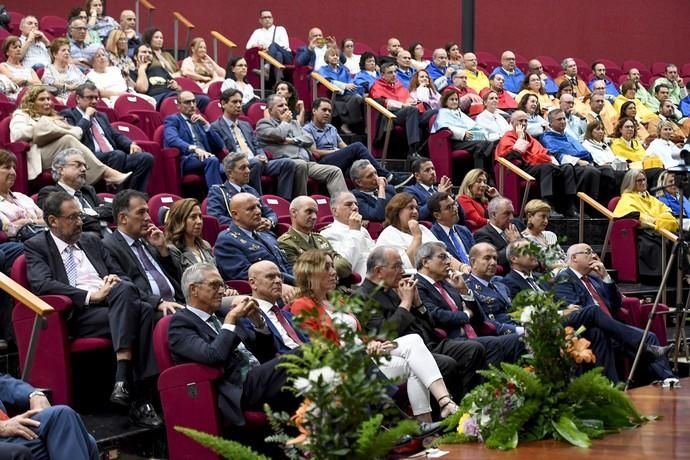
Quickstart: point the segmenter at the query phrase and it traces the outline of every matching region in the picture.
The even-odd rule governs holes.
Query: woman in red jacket
[[[413,414],[420,421],[431,421],[430,393],[434,396],[440,408],[440,414],[442,419],[458,410],[450,396],[440,371],[433,357],[419,335],[409,334],[398,338],[393,341],[369,339],[367,343],[367,353],[389,355],[380,362],[379,369],[388,378],[407,378],[407,392]],[[341,342],[333,323],[341,323],[355,330],[360,330],[359,322],[353,314],[335,310],[329,298],[337,286],[337,277],[331,252],[321,250],[309,250],[300,255],[294,266],[295,282],[298,291],[297,298],[290,307],[293,314],[308,317],[300,324],[304,330],[318,333],[337,344]]]
[[[473,169],[466,174],[459,188],[458,201],[464,212],[466,221],[471,221],[475,224],[472,229],[480,228],[488,223],[488,218],[486,211],[489,201],[494,198],[500,195],[497,189],[488,185],[487,181],[488,177],[485,171],[481,169]]]

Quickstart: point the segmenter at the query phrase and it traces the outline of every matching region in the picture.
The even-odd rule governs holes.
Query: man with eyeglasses
[[[82,211],[78,202],[68,192],[55,192],[48,196],[43,206],[44,218],[49,228],[49,232],[42,232],[25,242],[28,279],[34,292],[38,295],[60,294],[69,297],[73,307],[67,314],[67,320],[75,337],[111,337],[117,361],[114,387],[110,397],[111,402],[129,407],[131,421],[140,426],[154,428],[161,426],[162,422],[150,402],[154,383],[153,378],[159,373],[153,355],[151,339],[154,321],[154,307],[140,295],[140,291],[125,274],[118,263],[113,260],[98,236],[82,231]]]
[[[536,59],[533,59],[528,62],[528,72],[536,72],[539,74],[542,81],[542,85],[544,88],[547,94],[553,95],[558,92],[558,86],[555,82],[552,77],[545,72],[543,66],[540,61]]]
[[[51,193],[61,191],[66,192],[75,197],[82,212],[82,232],[93,232],[100,237],[108,232],[108,223],[113,221],[111,206],[98,197],[95,189],[90,185],[86,184],[86,174],[87,166],[80,151],[73,149],[67,149],[57,153],[53,158],[51,169],[51,175],[57,184],[44,186],[39,192],[37,203],[41,208]]]
[[[552,290],[556,297],[564,302],[567,306],[562,312],[566,324],[576,329],[582,325],[586,327],[597,327],[630,358],[634,357],[643,334],[641,329],[624,324],[617,319],[622,303],[622,295],[601,261],[588,244],[576,244],[567,249],[567,268],[556,277]],[[662,379],[674,377],[668,362],[667,354],[672,350],[673,346],[660,347],[658,337],[651,331],[646,339],[643,357],[655,379]]]
[[[462,111],[467,112],[469,111],[469,107],[474,103],[483,103],[482,98],[478,95],[476,91],[468,86],[468,78],[465,69],[457,69],[452,72],[452,76],[450,77],[451,85],[446,88],[451,89],[457,93],[459,97],[459,107]]]
[[[411,54],[408,50],[400,49],[397,54],[395,62],[397,66],[396,74],[397,78],[401,83],[405,87],[409,87],[410,82],[412,78],[416,72],[416,69],[412,66],[411,61]]]
[[[223,183],[223,171],[219,158],[215,155],[224,149],[225,145],[222,139],[207,120],[197,111],[195,95],[189,91],[181,91],[177,97],[177,106],[179,113],[167,117],[164,121],[164,146],[177,148],[180,153],[180,166],[182,174],[204,174],[208,188]]]
[[[288,34],[284,26],[274,26],[274,18],[270,9],[262,9],[259,13],[259,23],[261,27],[254,30],[245,47],[247,50],[253,48],[258,48],[262,50],[267,50],[274,41],[279,46],[283,48],[287,51],[290,51]]]
[[[87,72],[91,67],[91,63],[95,54],[102,46],[100,43],[86,43],[87,33],[87,24],[85,20],[76,17],[71,20],[69,27],[69,32],[68,36],[70,43],[70,50],[71,62],[81,70]]]
[[[438,91],[442,91],[448,85],[452,84],[450,77],[453,73],[454,69],[448,65],[448,58],[447,51],[443,48],[436,48],[432,54],[432,59],[425,69],[436,87]]]
[[[82,129],[81,142],[92,151],[101,162],[123,173],[132,172],[130,177],[117,187],[120,191],[128,188],[146,192],[154,161],[153,155],[147,152],[143,152],[140,146],[112,127],[106,114],[99,112],[97,108],[100,97],[99,90],[90,80],[75,88],[77,106],[73,108],[64,110],[60,112],[67,122]]]
[[[22,47],[21,49],[22,63],[25,67],[32,67],[34,70],[45,67],[51,63],[51,56],[48,49],[50,43],[44,34],[38,28],[38,21],[36,17],[32,16],[25,16],[20,22],[19,26],[21,33],[19,37]]]
[[[182,287],[186,300],[186,307],[175,314],[171,320],[168,333],[172,358],[175,363],[196,363],[224,369],[224,376],[217,385],[219,409],[225,421],[233,425],[242,425],[246,424],[243,412],[248,410],[261,411],[264,404],[269,404],[275,410],[292,413],[299,403],[292,392],[283,389],[286,383],[287,376],[285,368],[278,365],[282,359],[276,356],[277,351],[273,336],[257,302],[249,296],[237,299],[233,308],[225,314],[220,312],[224,283],[216,267],[207,263],[197,263],[187,269],[182,278]]]
[[[525,76],[521,69],[516,66],[516,56],[512,51],[507,50],[502,53],[499,66],[492,71],[489,77],[490,78],[495,75],[502,75],[504,79],[504,85],[506,90],[516,95],[520,90],[523,81]]]

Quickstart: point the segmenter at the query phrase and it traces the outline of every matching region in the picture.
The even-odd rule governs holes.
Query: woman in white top
[[[503,115],[508,115],[498,108],[498,94],[492,90],[488,90],[483,96],[485,110],[478,115],[475,120],[477,124],[487,132],[487,140],[491,141],[495,141],[501,138],[504,134],[512,129],[512,128]]]
[[[242,102],[243,108],[245,108],[245,112],[250,103],[258,101],[260,99],[255,95],[253,86],[246,79],[248,69],[246,60],[240,56],[236,56],[231,58],[228,64],[228,68],[227,77],[224,81],[221,88],[221,92],[231,89],[235,89],[241,91],[243,97]]]
[[[114,107],[115,102],[120,95],[128,93],[129,85],[128,79],[123,76],[122,72],[118,67],[110,65],[110,61],[107,51],[101,47],[94,55],[92,62],[92,70],[87,73],[86,78],[95,84],[99,91],[102,100],[110,107]],[[155,110],[156,103],[154,99],[146,95],[137,93],[136,95],[148,101],[152,104],[152,110]]]
[[[646,150],[648,155],[655,155],[662,159],[665,169],[684,164],[681,160],[674,159],[673,157],[680,158],[680,153],[681,149],[670,140],[673,134],[673,125],[669,120],[659,121],[657,131],[658,137],[652,141]]]
[[[360,70],[359,64],[360,60],[360,55],[354,53],[354,40],[350,38],[345,38],[341,44],[341,48],[343,55],[345,58],[344,66],[352,76],[358,73]]]
[[[22,64],[22,57],[21,52],[22,44],[19,38],[15,36],[8,36],[3,43],[3,51],[6,57],[6,62],[0,63],[0,73],[8,78],[16,87],[17,91],[6,95],[12,99],[15,99],[19,91],[25,87],[33,85],[40,85],[41,81],[38,77],[36,73],[32,68],[26,67]],[[12,84],[12,89],[16,88]]]
[[[44,71],[42,78],[43,83],[54,87],[58,90],[56,96],[61,102],[65,103],[69,95],[77,86],[86,81],[86,77],[78,67],[70,62],[70,46],[69,41],[65,38],[60,37],[54,40],[51,44],[50,49],[53,60],[53,63],[47,66]]]
[[[418,42],[412,43],[408,49],[412,57],[411,64],[416,70],[420,70],[425,69],[429,65],[430,61],[424,58],[424,48],[422,44]]]
[[[525,213],[527,224],[527,228],[522,232],[522,236],[539,246],[544,256],[544,262],[547,269],[560,269],[566,267],[566,254],[560,246],[556,234],[546,229],[551,211],[551,206],[544,201],[537,199],[532,199],[525,206]]]
[[[12,237],[16,236],[19,229],[26,224],[33,224],[44,225],[43,214],[41,210],[30,197],[18,192],[11,191],[16,179],[16,157],[13,153],[0,149],[0,222],[2,231],[6,232],[7,236]]]
[[[428,242],[439,241],[428,228],[419,223],[418,205],[416,199],[410,194],[402,192],[395,195],[386,206],[384,228],[377,240],[376,246],[388,246],[394,248],[399,252],[405,271],[409,273],[415,273],[414,262],[416,252],[421,245]],[[453,258],[451,265],[454,269],[460,269],[462,264]]]
[[[215,62],[207,53],[207,48],[204,39],[197,37],[190,42],[189,55],[182,62],[180,69],[182,76],[193,80],[206,92],[210,84],[216,81],[223,81],[226,75],[226,71]]]
[[[427,110],[432,110],[440,108],[440,104],[441,96],[437,90],[426,70],[420,70],[412,76],[409,87],[410,96],[418,102],[420,102],[424,104]]]
[[[595,120],[588,124],[585,134],[585,138],[582,144],[585,148],[592,156],[594,163],[598,166],[603,166],[610,165],[616,170],[627,171],[627,163],[616,156],[611,149],[605,139],[606,133],[604,124],[601,121]]]

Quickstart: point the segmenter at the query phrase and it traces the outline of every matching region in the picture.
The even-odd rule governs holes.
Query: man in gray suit
[[[347,187],[341,170],[335,166],[327,165],[322,165],[314,161],[308,149],[313,143],[313,138],[304,132],[298,122],[294,120],[284,97],[273,94],[268,97],[267,104],[270,118],[260,120],[256,127],[256,135],[260,145],[271,152],[276,159],[289,158],[295,163],[295,180],[293,193],[297,196],[307,194],[307,176],[321,183],[325,183],[331,196],[338,192],[347,191]]]
[[[223,91],[220,97],[220,102],[224,114],[210,125],[219,134],[229,152],[240,152],[246,154],[249,161],[250,169],[249,185],[257,191],[259,195],[263,195],[261,180],[262,175],[277,177],[276,184],[277,194],[289,201],[293,199],[293,189],[295,170],[295,165],[289,158],[270,160],[254,138],[251,125],[245,121],[238,119],[242,113],[242,92],[235,89]]]

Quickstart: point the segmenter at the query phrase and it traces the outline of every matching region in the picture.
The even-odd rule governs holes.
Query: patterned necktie
[[[99,127],[95,118],[91,118],[91,131],[95,142],[99,149],[103,153],[110,152],[113,150],[110,144],[102,133]]]
[[[156,267],[149,258],[141,241],[137,240],[132,245],[138,253],[141,262],[145,271],[151,276],[158,287],[160,297],[167,301],[174,301],[174,294],[170,287],[166,278]]]
[[[456,248],[458,254],[461,262],[465,264],[469,264],[469,259],[463,244],[458,235],[456,231],[452,227],[449,232],[450,237],[451,241]]]
[[[450,309],[455,312],[459,310],[458,307],[444,287],[441,282],[435,282],[434,286],[439,292]],[[476,338],[477,334],[476,333],[471,325],[466,323],[462,326],[468,338]]]
[[[527,282],[534,291],[539,292],[543,292],[543,290],[534,279],[533,277],[529,276],[525,278]]]
[[[295,343],[299,345],[303,344],[303,341],[299,337],[296,331],[284,315],[278,306],[274,304],[271,308],[270,311],[274,313],[278,321],[285,330],[287,334]]]
[[[68,245],[63,251],[64,255],[63,258],[68,281],[71,286],[76,287],[77,279],[77,271],[78,269],[76,259],[74,255],[74,250],[76,249],[74,245]]]
[[[602,296],[598,292],[591,282],[590,278],[586,275],[581,278],[586,287],[590,294],[593,299],[598,305],[608,316],[612,316],[609,308],[606,302]]]

